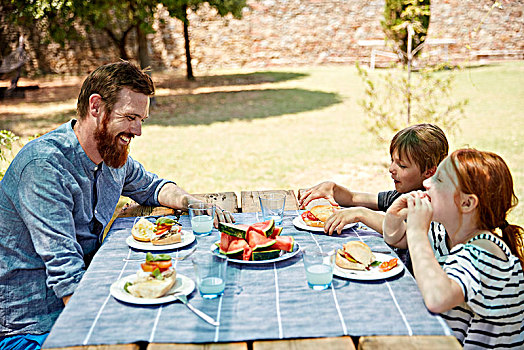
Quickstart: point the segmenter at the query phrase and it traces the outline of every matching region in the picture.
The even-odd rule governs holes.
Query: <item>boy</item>
[[[417,190],[424,190],[422,182],[434,174],[439,163],[448,155],[448,144],[445,134],[438,126],[431,124],[418,124],[406,128],[398,132],[393,138],[390,145],[391,164],[389,170],[395,186],[395,190],[376,193],[355,192],[333,182],[323,182],[301,193],[299,197],[299,207],[304,208],[312,199],[324,198],[334,205],[349,207],[335,212],[325,223],[324,231],[330,235],[336,231],[340,234],[344,226],[350,223],[361,222],[376,231],[382,234],[382,225],[385,216],[385,212],[389,207],[401,194]]]

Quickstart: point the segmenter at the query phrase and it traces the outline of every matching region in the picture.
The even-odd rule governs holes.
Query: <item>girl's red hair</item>
[[[509,247],[512,253],[519,258],[524,268],[523,235],[523,230],[521,226],[508,224],[506,217],[509,211],[517,205],[518,201],[513,188],[513,180],[509,168],[502,158],[495,153],[479,151],[475,149],[460,149],[450,154],[450,159],[458,179],[458,189],[465,194],[473,194],[477,196],[479,201],[478,208],[478,222],[479,228],[493,232],[496,228],[500,228],[502,232],[502,238]]]

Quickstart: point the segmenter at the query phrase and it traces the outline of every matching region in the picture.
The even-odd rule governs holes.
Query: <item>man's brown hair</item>
[[[122,88],[127,88],[135,92],[150,96],[154,94],[155,90],[154,83],[149,75],[136,66],[126,61],[122,61],[101,66],[92,72],[84,81],[78,98],[77,107],[77,115],[80,119],[84,119],[87,115],[89,104],[89,99],[92,94],[99,94],[102,98],[108,115],[110,114],[114,106],[117,101],[118,95]]]
[[[448,142],[444,132],[438,126],[431,124],[417,124],[408,127],[398,132],[393,138],[390,145],[390,156],[397,150],[399,158],[406,157],[412,162],[418,165],[421,173],[433,167],[437,167],[442,160],[447,156],[449,148]]]

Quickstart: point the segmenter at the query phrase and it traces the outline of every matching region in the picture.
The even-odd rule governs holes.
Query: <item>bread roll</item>
[[[132,228],[131,232],[134,239],[138,241],[145,242],[149,242],[153,233],[155,226],[156,225],[144,218],[141,218]]]
[[[366,266],[370,266],[369,265],[376,260],[376,258],[369,247],[364,243],[360,241],[350,241],[343,245],[345,251],[349,254],[358,262]]]
[[[173,270],[168,270],[170,271],[163,272],[164,280],[159,280],[150,276],[149,272],[146,278],[143,271],[137,272],[137,280],[131,285],[127,287],[128,292],[136,297],[143,298],[159,298],[165,295],[172,287],[176,281],[176,272]]]

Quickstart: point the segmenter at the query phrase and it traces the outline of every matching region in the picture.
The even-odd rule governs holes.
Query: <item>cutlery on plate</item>
[[[216,321],[211,317],[200,310],[196,308],[191,304],[187,301],[187,296],[183,294],[174,294],[175,297],[183,303],[193,312],[201,318],[210,324],[216,327],[220,325],[221,324],[217,321]]]
[[[381,249],[372,249],[372,252],[375,253],[390,254],[392,251],[391,250]]]
[[[196,249],[196,246],[192,248],[186,255],[177,257],[172,257],[171,256],[172,260],[181,261],[186,259],[194,253]],[[145,258],[141,258],[131,259],[123,258],[123,261],[127,262],[134,261],[145,261]]]

